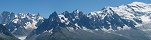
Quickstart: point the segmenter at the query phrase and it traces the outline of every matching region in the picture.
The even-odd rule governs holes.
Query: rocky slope
[[[6,27],[1,24],[0,25],[0,40],[20,40],[18,39],[10,33]]]

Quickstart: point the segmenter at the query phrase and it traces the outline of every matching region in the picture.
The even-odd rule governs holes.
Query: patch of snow
[[[65,27],[70,31],[74,31],[74,28],[72,27]]]
[[[87,27],[82,27],[82,30],[89,31],[87,32],[92,32],[93,34],[93,31],[89,29],[85,28]]]
[[[95,29],[95,31],[98,31],[100,29]]]
[[[100,17],[100,19],[104,19],[104,17],[108,14],[106,14],[101,11],[93,11],[95,12],[91,12],[89,16],[88,14],[87,17],[89,17],[91,19],[93,17]]]
[[[7,24],[2,24],[5,26]]]
[[[11,22],[17,23],[19,19],[15,19]]]
[[[109,31],[113,31],[111,24],[109,27],[111,27],[107,30]]]
[[[52,30],[54,29],[49,29],[51,30],[45,30],[43,33],[47,32],[52,33],[53,33]]]
[[[71,21],[68,21],[64,24],[68,25],[70,22]]]
[[[111,24],[108,20],[107,23],[107,24]]]
[[[32,19],[33,23],[36,24],[38,22],[36,20]]]
[[[131,27],[129,27],[126,25],[125,26],[124,25],[122,29],[124,30],[127,29],[131,29]]]
[[[36,29],[37,27],[36,28],[36,23],[32,22],[33,23],[30,22],[26,22],[28,23],[24,23],[27,25],[23,27],[26,29]]]
[[[81,29],[81,27],[76,23],[75,25],[76,27]]]
[[[66,19],[64,15],[58,15],[61,22],[62,23],[66,23],[64,24],[68,25],[70,21],[69,21],[67,17]]]
[[[8,29],[9,31],[11,30],[9,29]]]
[[[101,28],[102,31],[110,33],[113,31],[115,31],[117,30],[113,30],[111,26],[108,26],[111,28],[107,29],[103,27],[104,28]]]
[[[51,34],[53,29],[52,29],[47,32],[51,32]]]
[[[21,17],[22,19],[26,17],[24,16]]]
[[[100,29],[104,31],[106,32],[109,31],[107,29],[103,27],[103,28]]]
[[[23,13],[19,13],[22,19],[26,17],[26,14]]]
[[[66,23],[64,22],[68,21],[68,18],[64,18],[66,17],[63,15],[58,15],[62,23]],[[63,18],[63,19],[62,20],[62,18]]]
[[[19,17],[17,16],[19,15],[15,15],[15,18]]]
[[[18,28],[13,29],[16,31],[17,29]]]
[[[79,10],[76,10],[73,12],[78,13],[79,13]]]
[[[76,19],[79,19],[79,16],[75,16]]]
[[[40,16],[39,15],[38,20],[42,19],[44,18]]]
[[[151,29],[143,29],[145,30],[141,30],[144,31],[151,31]]]
[[[122,28],[121,27],[117,27],[118,30],[122,30]]]
[[[32,19],[36,19],[36,17],[31,17]]]
[[[21,36],[19,37],[18,38],[18,39],[22,40],[26,40],[24,39],[28,36]]]
[[[139,18],[141,18],[143,22],[147,23],[151,21],[150,17],[148,16],[142,16]]]
[[[75,19],[71,19],[74,21],[75,21]]]
[[[89,13],[94,16],[94,15],[98,15],[94,12]]]

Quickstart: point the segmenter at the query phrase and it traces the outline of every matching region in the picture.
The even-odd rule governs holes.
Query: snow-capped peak
[[[141,2],[133,2],[127,5],[135,6],[139,6],[137,5],[143,6],[148,5],[148,4]]]
[[[115,7],[106,7],[99,11],[96,11],[89,13],[88,17],[95,20],[96,18],[96,17],[102,20],[105,20],[108,18],[108,19],[112,20],[116,19],[114,17],[116,14],[117,17],[116,18],[119,16],[119,18],[121,18],[119,21],[123,20],[121,19],[130,20],[126,22],[134,22],[134,26],[136,24],[142,23],[143,21],[143,23],[150,22],[151,21],[150,16],[151,18],[151,4],[148,4],[140,2],[134,2],[126,5],[123,5]],[[105,17],[106,17],[106,19],[104,19]],[[112,19],[110,19],[111,16]],[[124,25],[127,26],[127,25],[128,24]],[[107,17],[105,16],[109,16]]]
[[[135,2],[125,5],[123,5],[115,7],[108,7],[104,8],[105,10],[112,9],[112,11],[109,11],[107,12],[110,13],[113,11],[115,13],[119,15],[120,16],[122,17],[120,18],[127,19],[135,21],[133,22],[137,21],[133,19],[141,20],[144,22],[147,22],[142,20],[145,19],[141,17],[143,17],[147,15],[149,16],[147,17],[150,17],[151,11],[151,4],[147,4],[142,2]],[[151,19],[146,19],[149,20]],[[148,20],[148,22],[149,22],[149,21]]]
[[[126,5],[130,6],[133,10],[134,8],[134,11],[143,12],[148,12],[146,13],[151,12],[151,4],[147,4],[142,2],[134,2]]]

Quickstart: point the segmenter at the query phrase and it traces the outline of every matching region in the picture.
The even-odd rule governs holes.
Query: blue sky
[[[21,12],[26,13],[40,13],[40,15],[44,16],[46,19],[52,12],[57,11],[59,13],[64,12],[62,11],[67,11],[72,12],[72,11],[77,9],[84,12],[84,13],[88,13],[90,12],[99,10],[103,8],[103,7],[112,6],[119,6],[123,4],[127,4],[132,2],[139,1],[137,2],[151,3],[151,0],[0,0],[0,12],[7,11],[17,13],[23,13]]]

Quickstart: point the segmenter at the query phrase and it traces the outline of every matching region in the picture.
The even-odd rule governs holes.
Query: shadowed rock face
[[[18,39],[10,33],[6,27],[1,24],[0,25],[0,40],[20,40]]]

